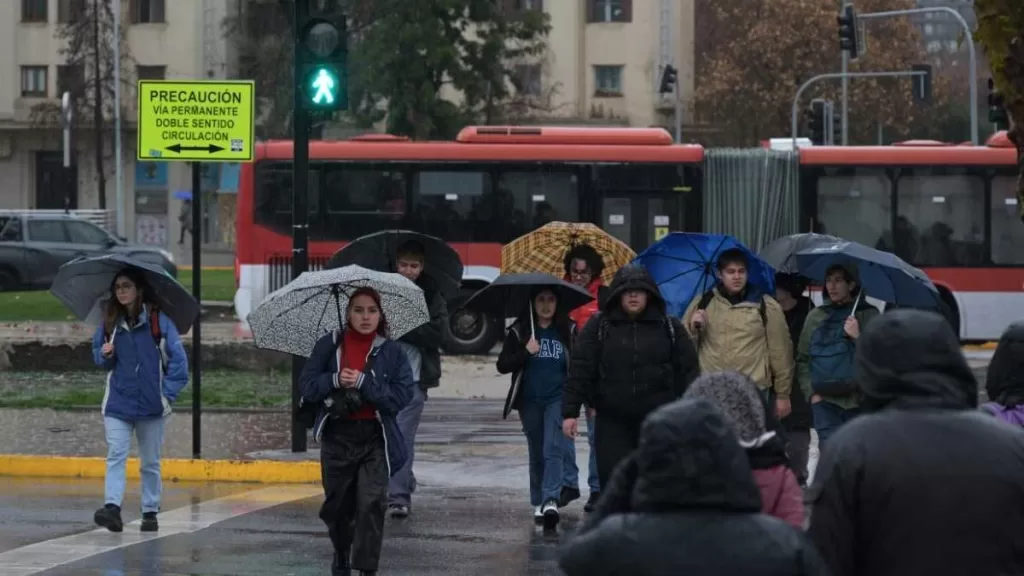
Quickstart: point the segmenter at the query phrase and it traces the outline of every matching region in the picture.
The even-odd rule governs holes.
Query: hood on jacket
[[[644,266],[637,264],[627,264],[616,273],[608,290],[608,294],[603,304],[603,311],[608,312],[619,306],[621,295],[627,291],[637,289],[646,291],[650,296],[648,302],[648,308],[653,307],[662,313],[665,313],[665,301],[651,275]]]
[[[1008,407],[1024,404],[1024,322],[1016,322],[1008,327],[1001,337],[988,367],[986,382],[986,390],[989,400]]]
[[[667,509],[707,509],[754,513],[761,510],[761,493],[754,481],[748,460],[725,416],[711,402],[701,399],[683,399],[661,407],[647,417],[641,430],[639,446],[634,453],[638,476],[632,493],[632,509],[637,512],[661,512]]]
[[[861,407],[869,411],[876,411],[887,407],[902,408],[927,408],[972,409],[977,406],[977,381],[960,348],[959,342],[946,320],[934,312],[909,309],[899,309],[879,316],[868,325],[857,341],[855,361],[857,382],[862,395]]]

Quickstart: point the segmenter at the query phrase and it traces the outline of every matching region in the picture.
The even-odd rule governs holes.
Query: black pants
[[[348,567],[357,570],[370,571],[377,570],[382,546],[389,476],[383,430],[377,420],[334,420],[327,423],[321,446],[321,468],[325,499],[319,515],[325,523],[336,554],[336,569]]]
[[[599,482],[600,487],[608,486],[612,474],[616,465],[627,457],[638,445],[641,422],[619,418],[612,414],[598,411],[600,422],[595,428],[594,447],[596,454]]]

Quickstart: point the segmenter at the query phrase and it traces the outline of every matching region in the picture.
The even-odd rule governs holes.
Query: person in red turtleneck
[[[598,312],[605,299],[608,288],[603,284],[602,275],[605,266],[602,257],[590,245],[582,244],[574,247],[567,252],[564,260],[565,280],[586,289],[595,299],[571,311],[569,316],[575,327],[575,333],[579,333],[594,314]],[[585,512],[592,512],[599,496],[600,486],[597,471],[593,432],[596,424],[596,413],[589,406],[586,411],[587,423],[587,434],[590,453],[588,468],[588,486],[590,493],[584,508]],[[580,497],[579,482],[579,472],[576,462],[575,444],[573,440],[567,439],[570,448],[566,451],[565,472],[565,480],[560,505],[564,506]]]
[[[343,330],[323,336],[314,347],[300,378],[302,401],[320,405],[314,428],[316,438],[321,444],[321,463],[325,500],[319,515],[326,525],[335,551],[331,574],[348,576],[354,569],[364,575],[376,575],[382,546],[389,477],[403,465],[408,456],[396,419],[397,414],[413,399],[415,385],[408,359],[398,344],[388,338],[388,327],[379,294],[370,288],[359,288],[350,296]]]

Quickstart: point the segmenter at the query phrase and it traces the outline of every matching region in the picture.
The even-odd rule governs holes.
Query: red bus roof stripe
[[[664,128],[585,127],[527,127],[505,126],[469,126],[461,130],[456,139],[460,143],[515,144],[588,146],[595,145],[670,146],[674,143],[672,137]]]
[[[1017,163],[1015,150],[1006,148],[947,146],[940,147],[932,146],[921,147],[907,146],[880,146],[876,147],[805,147],[800,149],[800,165],[888,166],[909,165],[966,165],[970,166],[989,165],[1004,165],[1013,166]]]

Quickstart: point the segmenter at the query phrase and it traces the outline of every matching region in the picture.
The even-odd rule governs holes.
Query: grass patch
[[[104,394],[106,374],[98,371],[83,371],[63,373],[37,372],[0,372],[0,408],[68,408],[74,406],[100,406]],[[290,400],[291,372],[275,372],[257,373],[226,370],[212,370],[202,372],[202,402],[204,407],[233,408],[259,408],[288,407]],[[191,382],[178,399],[178,405],[191,406],[192,389]]]
[[[32,291],[30,292],[0,292],[0,322],[32,321],[39,322],[59,322],[76,321],[75,317],[48,291]],[[203,270],[201,299],[209,301],[233,301],[235,290],[234,270]],[[190,268],[179,270],[178,280],[191,292],[192,286],[192,276]]]

